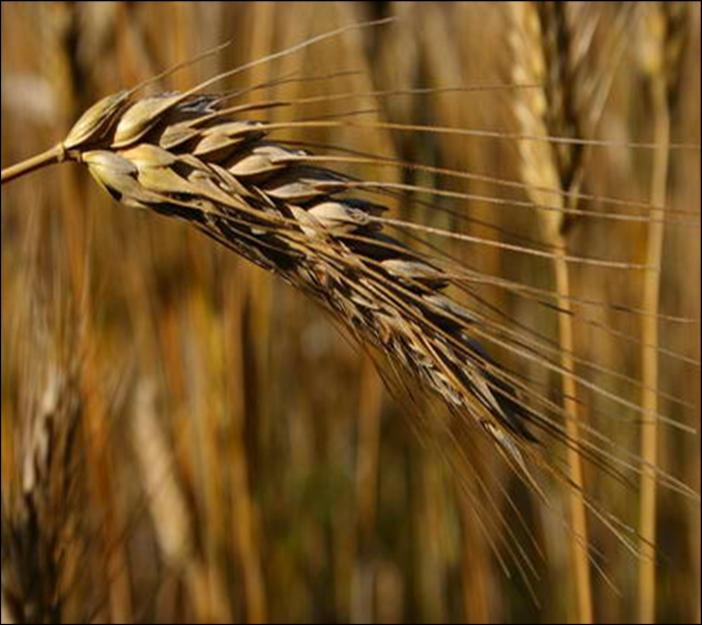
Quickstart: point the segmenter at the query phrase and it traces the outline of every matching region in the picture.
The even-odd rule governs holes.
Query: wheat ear
[[[25,439],[21,448],[21,492],[2,497],[2,602],[3,622],[59,622],[66,617],[64,610],[65,596],[76,582],[71,576],[71,563],[78,549],[75,532],[81,506],[79,499],[79,452],[78,445],[82,405],[72,377],[52,368],[48,373],[43,395],[22,433]]]
[[[99,185],[114,198],[127,205],[186,220],[208,236],[282,278],[317,301],[350,330],[362,344],[378,353],[423,393],[439,395],[456,421],[464,421],[468,415],[517,471],[528,472],[522,451],[534,449],[535,438],[528,427],[537,417],[518,400],[515,389],[476,339],[479,327],[473,314],[442,292],[448,282],[442,270],[385,232],[373,218],[385,210],[383,206],[346,193],[348,178],[333,171],[304,163],[307,153],[269,140],[266,123],[234,118],[217,95],[199,95],[193,91],[137,98],[125,91],[101,100],[80,118],[56,152],[63,159],[85,164]]]
[[[524,135],[580,138],[578,119],[575,105],[573,68],[570,64],[570,32],[565,20],[565,9],[561,3],[511,3],[512,29],[510,39],[514,55],[513,79],[543,85],[541,89],[518,92],[515,99],[515,113]],[[541,143],[520,140],[521,172],[533,202],[539,204],[555,204],[561,209],[577,209],[577,193],[582,172],[582,145]],[[558,211],[541,214],[544,237],[555,248],[554,269],[559,308],[558,325],[561,352],[563,405],[568,417],[566,426],[569,437],[576,442],[580,439],[577,404],[577,388],[575,378],[573,315],[568,271],[564,213]],[[588,535],[585,504],[579,491],[583,491],[583,471],[581,458],[575,448],[568,449],[569,476],[574,487],[569,496],[570,515],[574,532],[583,539],[582,545],[574,540],[571,544],[578,622],[592,622],[592,598],[588,558],[586,547]],[[552,189],[558,192],[552,195],[544,189]],[[561,192],[572,192],[576,195],[564,196]]]

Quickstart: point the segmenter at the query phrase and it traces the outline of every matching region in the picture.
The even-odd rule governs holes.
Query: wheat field
[[[700,622],[700,9],[698,3],[136,3],[2,2],[2,622]]]

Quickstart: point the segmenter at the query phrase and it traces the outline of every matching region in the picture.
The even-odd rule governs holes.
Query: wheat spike
[[[66,596],[76,584],[76,578],[71,578],[72,559],[76,557],[76,525],[79,521],[79,489],[82,478],[78,472],[80,454],[77,443],[81,412],[81,402],[72,378],[51,369],[40,404],[24,430],[25,443],[21,447],[22,480],[21,491],[2,498],[2,600],[3,622],[59,622],[63,618]]]
[[[542,88],[515,94],[515,115],[522,131],[528,135],[582,138],[582,111],[590,109],[581,92],[587,91],[583,60],[595,27],[593,18],[581,21],[577,42],[567,21],[566,8],[561,2],[529,3],[511,3],[512,29],[510,39],[514,56],[513,79],[542,85]],[[583,172],[584,145],[575,143],[551,144],[520,140],[521,170],[530,196],[535,203],[551,202],[560,208],[577,209],[577,197]],[[562,382],[564,407],[570,417],[566,424],[569,437],[576,441],[580,437],[576,381],[574,375],[574,337],[568,268],[565,261],[567,245],[565,233],[572,221],[565,212],[542,213],[541,225],[544,235],[558,252],[554,262],[555,281],[559,295],[559,307],[565,312],[559,316],[559,338],[562,349],[561,360],[564,371]],[[579,622],[592,622],[592,602],[587,551],[574,541],[572,553]],[[576,491],[570,497],[570,513],[575,532],[587,542],[586,506]],[[583,471],[581,459],[575,450],[570,450],[568,457],[571,482],[579,490],[583,489]],[[549,198],[546,189],[553,189],[559,193]]]
[[[440,395],[451,408],[471,415],[510,454],[516,453],[515,442],[534,441],[526,426],[530,415],[515,404],[513,392],[490,371],[494,366],[486,352],[477,346],[470,328],[475,321],[473,315],[442,292],[447,282],[440,269],[383,231],[381,224],[371,219],[386,210],[383,206],[351,195],[345,190],[348,178],[333,171],[305,163],[306,151],[291,149],[269,139],[266,123],[232,118],[213,95],[163,94],[131,101],[125,92],[106,98],[87,111],[70,132],[61,147],[65,158],[84,163],[100,186],[121,203],[187,220],[211,237],[310,295],[350,328],[355,335],[392,358],[419,383]]]

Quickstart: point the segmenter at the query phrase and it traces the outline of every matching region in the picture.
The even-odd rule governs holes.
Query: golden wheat
[[[557,68],[568,57],[556,30],[565,26],[556,19],[555,31],[548,30],[548,11],[563,19],[558,7],[542,7],[541,30],[514,66],[513,91],[521,126],[518,133],[465,130],[428,125],[312,118],[283,123],[260,117],[279,107],[312,105],[365,94],[339,94],[233,104],[248,92],[208,93],[214,83],[257,64],[258,60],[183,91],[143,95],[145,85],[106,97],[85,112],[57,147],[2,173],[3,183],[54,162],[71,161],[85,165],[99,185],[120,203],[186,221],[214,240],[281,278],[325,307],[371,355],[390,388],[409,404],[415,402],[419,426],[443,432],[459,473],[480,464],[473,438],[484,437],[503,460],[540,497],[546,498],[537,472],[558,478],[572,493],[573,509],[590,510],[635,555],[640,550],[628,531],[585,491],[580,465],[583,461],[624,483],[643,469],[667,487],[694,497],[692,490],[645,458],[643,465],[592,425],[579,422],[580,388],[646,420],[665,422],[686,429],[654,408],[640,407],[621,392],[593,381],[581,371],[594,370],[660,396],[652,382],[642,383],[578,354],[566,326],[594,303],[575,296],[568,285],[568,268],[584,266],[638,273],[650,268],[651,262],[637,263],[622,257],[567,253],[564,233],[580,219],[621,220],[642,224],[688,219],[684,212],[661,215],[646,204],[582,193],[583,157],[591,149],[612,144],[589,138],[603,94]],[[524,162],[522,183],[344,149],[331,153],[318,144],[277,138],[285,130],[313,131],[322,128],[383,129],[415,135],[488,136],[516,142]],[[154,422],[151,406],[139,405],[134,433],[142,481],[153,494],[149,504],[160,552],[171,568],[185,573],[199,620],[227,620],[227,611],[210,611],[205,594],[221,592],[221,581],[204,581],[203,556],[193,538],[194,517],[173,475],[173,462]],[[472,200],[535,211],[543,225],[543,243],[474,237],[442,225],[386,216],[390,202],[408,200],[411,205],[435,209],[437,199]],[[436,241],[478,245],[552,263],[561,277],[553,291],[474,271],[431,243]],[[401,183],[350,176],[334,164],[395,168],[454,179],[479,180],[527,192],[528,201],[437,188],[409,179]],[[477,294],[484,283],[545,309],[556,308],[562,333],[559,344],[499,313]],[[587,559],[593,557],[584,523],[573,522],[573,547],[580,555],[580,619],[591,620]],[[562,378],[563,389],[556,401],[534,381],[503,364],[498,354]],[[466,495],[480,516],[489,519],[498,480],[491,476],[470,484]],[[250,615],[265,614],[255,562],[246,578]],[[510,535],[508,549],[523,570],[531,566],[503,513],[498,513],[500,527]],[[578,129],[573,100],[584,96],[566,92],[569,87],[589,94],[584,106],[588,134]],[[591,199],[607,204],[611,212],[593,214],[580,208],[579,201]],[[447,414],[423,413],[422,403],[431,395],[442,401]],[[364,96],[380,98],[402,92],[375,89]],[[554,441],[566,448],[566,462],[551,448]],[[342,29],[305,42],[304,46],[349,30]],[[588,38],[574,46],[576,65]],[[243,520],[240,548],[245,551],[247,520]],[[295,52],[297,45],[264,61]],[[664,317],[656,311],[646,311],[654,321]],[[659,210],[663,203],[655,197],[652,204]]]

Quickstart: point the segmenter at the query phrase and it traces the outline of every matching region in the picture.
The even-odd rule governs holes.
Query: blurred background
[[[69,621],[564,622],[575,618],[567,533],[556,519],[488,454],[479,469],[501,479],[505,490],[495,498],[509,519],[508,497],[514,500],[545,556],[533,555],[535,602],[514,570],[508,578],[489,543],[506,530],[488,517],[479,521],[440,452],[416,435],[406,409],[387,394],[371,360],[304,296],[180,223],[119,205],[102,193],[81,167],[67,163],[2,187],[2,424],[3,588],[16,593],[31,578],[35,619]],[[376,97],[369,91],[510,83],[509,23],[504,5],[492,3],[300,3],[2,2],[2,166],[45,150],[62,138],[83,110],[99,98],[136,83],[224,41],[233,41],[223,52],[167,77],[163,90],[182,90],[214,74],[343,25],[393,15],[398,22],[344,34],[236,77],[227,88],[263,87],[242,97],[261,100],[353,92],[356,96],[252,114],[273,120],[339,117],[515,132],[509,89]],[[288,133],[289,138],[375,153],[438,167],[519,180],[518,151],[514,141],[450,135],[402,133],[380,128],[343,126]],[[665,622],[700,621],[699,504],[661,489],[658,504],[659,548],[657,618]],[[699,424],[699,324],[661,323],[661,344],[677,358],[661,357],[661,388],[677,402],[661,399],[661,412],[696,428]],[[597,135],[615,142],[651,141],[651,112],[637,55],[637,32],[632,24],[631,40],[615,74]],[[661,313],[700,319],[700,229],[696,227],[666,227],[661,283]],[[469,224],[435,214],[424,205],[391,198],[386,203],[406,219],[491,239],[536,236],[531,215],[478,200],[441,199],[445,205],[474,219]],[[617,591],[593,570],[594,608],[597,621],[635,621],[637,562],[606,529],[592,524],[593,541]],[[672,142],[700,143],[700,10],[690,2],[684,48],[671,102]],[[608,147],[588,162],[585,188],[601,195],[648,201],[652,155],[644,150]],[[645,249],[645,225],[585,219],[568,236],[572,254],[597,256],[613,250],[641,263]],[[456,244],[456,258],[475,271],[553,289],[551,274],[538,259],[519,257],[494,247]],[[588,300],[640,306],[641,281],[637,275],[577,265],[571,276],[574,294]],[[576,325],[577,354],[634,378],[640,377],[639,346],[584,323]],[[663,427],[659,444],[661,466],[699,492],[699,437]],[[691,213],[700,210],[699,149],[671,151],[668,206]],[[350,171],[365,179],[418,184],[481,195],[497,194],[494,185],[387,167],[356,165]],[[492,285],[480,292],[516,322],[535,322],[555,338],[554,316]],[[608,408],[588,396],[590,417],[607,437],[638,451],[637,415],[619,407],[616,419],[597,421]],[[636,526],[638,495],[615,496],[594,472],[586,476],[611,513]],[[601,307],[589,317],[621,334],[638,337],[638,318]],[[27,525],[19,503],[31,487],[47,489],[44,514]],[[15,558],[33,554],[11,577],[4,562],[15,540]],[[547,387],[559,382],[536,369],[527,373]],[[602,25],[618,11],[617,3],[602,4]],[[639,394],[623,386],[614,392],[636,403]],[[3,622],[13,616],[3,594]],[[12,535],[9,518],[28,535]],[[316,77],[266,86],[270,80]],[[504,228],[503,233],[480,224],[487,220]],[[608,210],[591,201],[588,210]]]

